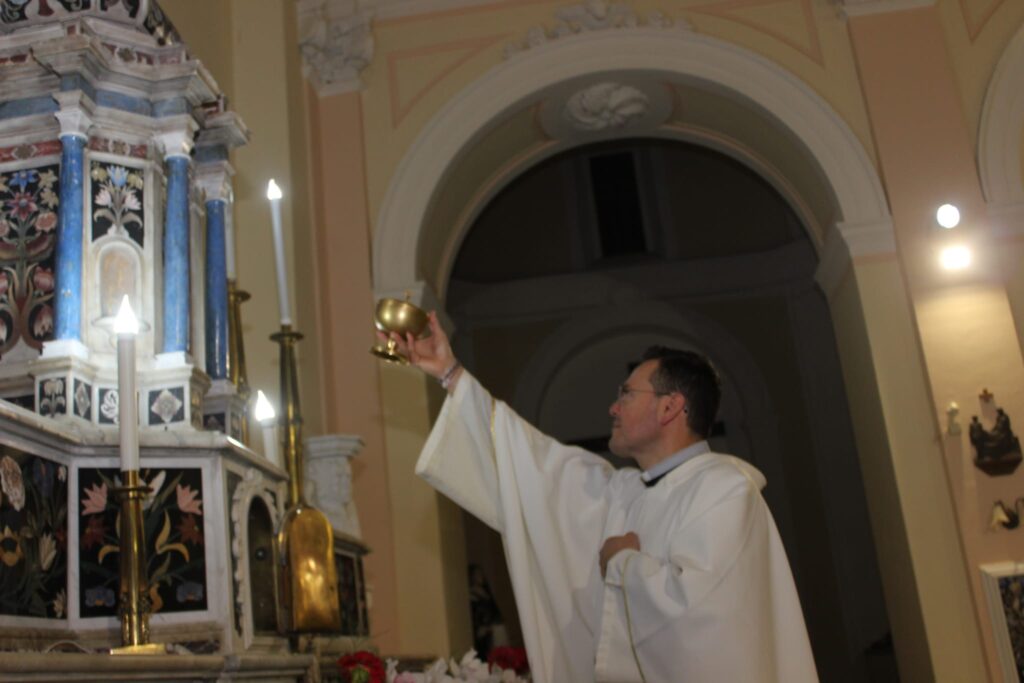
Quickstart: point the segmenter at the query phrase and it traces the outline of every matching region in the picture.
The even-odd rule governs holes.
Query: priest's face
[[[619,398],[610,406],[609,413],[612,418],[612,432],[608,448],[616,455],[622,457],[635,458],[649,450],[657,443],[661,428],[658,419],[658,408],[661,397],[655,390],[651,382],[651,377],[658,367],[658,360],[649,360],[638,365],[619,389]]]

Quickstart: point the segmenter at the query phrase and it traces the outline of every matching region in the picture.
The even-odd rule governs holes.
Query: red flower
[[[104,521],[101,515],[90,516],[87,527],[81,539],[81,545],[83,549],[87,550],[96,544],[102,544],[104,539],[105,534]]]
[[[31,194],[20,192],[14,194],[12,199],[8,201],[8,207],[12,214],[16,215],[19,219],[24,220],[36,212],[37,207]]]
[[[182,541],[198,545],[203,545],[203,538],[201,530],[197,526],[195,517],[190,514],[186,514],[178,526],[178,530],[180,534]]]
[[[52,291],[55,285],[55,278],[52,270],[40,266],[33,271],[33,281],[35,288],[39,291],[44,293]]]
[[[379,657],[368,651],[360,651],[352,654],[345,655],[338,659],[337,663],[342,680],[348,683],[386,683],[386,673],[384,663]]]
[[[57,216],[54,212],[48,211],[40,214],[35,221],[35,226],[38,231],[43,233],[47,233],[51,231],[56,227],[58,220]]]
[[[504,670],[514,670],[518,675],[523,675],[529,672],[529,665],[525,649],[512,647],[495,647],[490,652],[488,658],[488,663],[493,670],[495,667]]]

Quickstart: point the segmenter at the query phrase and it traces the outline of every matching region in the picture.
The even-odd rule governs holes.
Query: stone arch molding
[[[1024,89],[1020,88],[1024,80],[1024,26],[1016,33],[1006,48],[995,69],[987,90],[983,105],[978,145],[978,163],[984,197],[991,204],[1001,206],[1024,205],[1024,174],[1022,168],[1021,152],[1024,133]]]
[[[538,93],[563,82],[589,75],[619,72],[655,73],[702,82],[733,93],[775,119],[804,145],[819,165],[836,198],[837,214],[844,228],[879,227],[891,230],[891,219],[880,179],[863,146],[842,118],[805,83],[775,64],[743,48],[689,31],[637,27],[584,33],[551,41],[516,54],[462,90],[424,127],[395,172],[380,212],[374,243],[374,286],[378,295],[407,289],[420,279],[416,259],[420,236],[432,197],[461,156],[485,130]]]

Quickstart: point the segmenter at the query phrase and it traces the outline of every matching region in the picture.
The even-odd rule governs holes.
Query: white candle
[[[117,335],[119,420],[121,471],[138,471],[140,467],[138,432],[138,408],[136,396],[136,338],[139,326],[129,302],[129,297],[125,295],[114,323],[114,330]]]
[[[276,412],[263,392],[259,389],[253,415],[261,425],[264,445],[264,455],[266,459],[276,465],[281,466],[278,450],[277,439],[277,429],[275,420]]]
[[[290,326],[292,322],[290,312],[284,242],[282,227],[280,201],[283,193],[272,178],[267,185],[267,197],[271,204],[273,234],[280,315],[282,326]]]
[[[233,224],[233,203],[227,202],[225,209],[225,242],[227,279],[233,281],[237,280],[236,273],[235,250],[235,244]]]

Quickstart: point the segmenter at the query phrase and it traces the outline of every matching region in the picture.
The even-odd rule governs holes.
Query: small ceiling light
[[[936,213],[936,220],[940,226],[947,229],[951,229],[957,226],[960,222],[960,212],[956,206],[947,203],[939,207]]]
[[[960,245],[944,248],[940,255],[940,261],[943,267],[947,270],[961,270],[967,268],[972,263],[972,253],[968,247]]]

